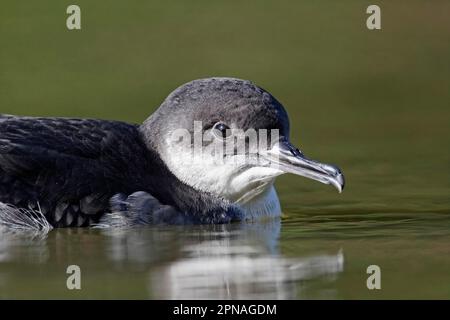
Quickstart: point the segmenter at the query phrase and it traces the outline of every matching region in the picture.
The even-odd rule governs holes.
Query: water
[[[47,235],[18,234],[0,230],[0,298],[270,298],[307,299],[450,298],[450,58],[449,2],[399,1],[382,2],[382,31],[374,32],[365,29],[366,7],[361,1],[329,2],[267,1],[263,4],[201,1],[194,3],[181,2],[109,1],[107,11],[104,5],[82,0],[78,2],[85,18],[80,33],[65,30],[65,7],[48,0],[33,4],[6,0],[0,15],[0,113],[42,116],[92,117],[142,122],[177,85],[193,79],[209,76],[233,76],[253,80],[274,94],[285,106],[290,114],[292,141],[311,158],[339,165],[346,176],[346,189],[340,195],[331,187],[298,177],[283,176],[276,182],[284,214],[282,220],[220,226],[150,227],[112,232],[86,229],[54,230]],[[79,265],[82,273],[82,290],[69,291],[66,287],[68,265]],[[368,265],[378,265],[381,269],[381,290],[367,290]]]
[[[335,214],[331,215],[320,214],[302,215],[282,221],[213,226],[178,227],[171,226],[109,231],[81,229],[56,229],[46,236],[3,234],[0,246],[0,298],[153,298],[174,299],[179,298],[268,299],[425,298],[450,298],[449,218],[447,214],[370,214]],[[66,267],[73,264],[81,266],[82,290],[69,291],[66,287]],[[379,265],[382,273],[382,290],[369,291],[366,286],[366,268],[373,264]]]

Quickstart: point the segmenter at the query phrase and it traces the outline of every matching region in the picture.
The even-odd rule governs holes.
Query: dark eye
[[[229,127],[225,124],[221,122],[217,122],[213,127],[213,131],[215,135],[221,138],[226,138],[231,135],[231,131]]]

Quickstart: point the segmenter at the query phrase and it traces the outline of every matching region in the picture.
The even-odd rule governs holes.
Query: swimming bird
[[[267,91],[249,81],[232,78],[208,78],[191,81],[174,90],[151,116],[140,125],[122,122],[91,119],[47,118],[0,115],[0,202],[18,209],[39,211],[53,227],[118,226],[159,223],[175,224],[208,223],[223,223],[266,216],[278,216],[282,213],[274,184],[275,178],[284,173],[292,173],[332,185],[341,192],[344,186],[344,178],[339,168],[309,159],[289,141],[289,116],[280,102]],[[258,132],[257,143],[266,142],[267,148],[250,151],[249,132]],[[215,146],[239,140],[244,147],[241,153],[237,152],[239,142],[222,154]],[[196,150],[201,152],[201,157],[192,156]],[[201,136],[200,142],[195,140],[196,135]]]

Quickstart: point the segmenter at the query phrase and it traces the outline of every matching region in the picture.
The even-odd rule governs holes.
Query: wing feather
[[[88,224],[97,219],[99,213],[107,208],[109,199],[115,193],[122,190],[122,182],[131,157],[138,157],[142,148],[139,142],[137,126],[121,122],[85,119],[15,117],[7,115],[0,115],[0,201],[20,207],[25,208],[39,204],[50,223],[60,226],[79,226]]]

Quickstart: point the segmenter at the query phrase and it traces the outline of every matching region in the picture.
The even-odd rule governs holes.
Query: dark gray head
[[[156,112],[148,119],[144,125],[149,124],[153,127],[158,127],[158,132],[164,132],[182,127],[192,132],[194,128],[194,121],[202,121],[203,128],[208,129],[218,122],[222,122],[228,126],[233,125],[237,128],[245,130],[250,129],[279,129],[282,135],[289,136],[289,119],[284,107],[268,92],[249,81],[231,78],[208,78],[191,81],[179,87],[170,94]]]
[[[271,186],[276,176],[288,172],[308,177],[329,184],[333,184],[340,192],[343,187],[343,177],[336,167],[319,163],[308,159],[289,142],[289,121],[287,113],[281,103],[265,90],[249,81],[231,78],[209,78],[192,81],[178,88],[170,94],[156,112],[143,123],[141,129],[148,145],[157,150],[168,167],[179,179],[197,189],[214,193],[235,202],[244,202],[266,192]],[[200,149],[202,157],[197,157]],[[217,146],[223,147],[220,152]]]

